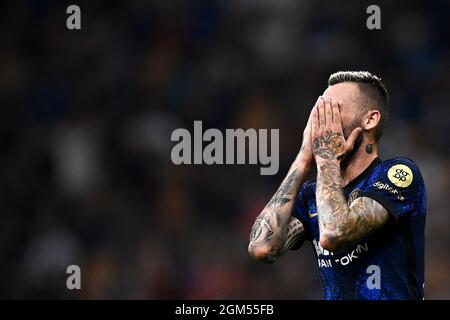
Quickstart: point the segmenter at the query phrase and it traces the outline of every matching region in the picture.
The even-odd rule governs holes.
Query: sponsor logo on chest
[[[326,268],[336,266],[346,266],[359,259],[363,253],[369,251],[368,243],[366,242],[362,244],[358,244],[354,249],[344,254],[340,254],[339,256],[335,255],[331,252],[321,247],[319,242],[315,239],[313,239],[313,244],[316,252],[318,265],[321,268]]]

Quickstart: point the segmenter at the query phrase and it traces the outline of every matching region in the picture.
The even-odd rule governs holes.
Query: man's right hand
[[[285,252],[300,242],[301,245],[304,234],[304,226],[298,219],[292,216],[295,200],[299,192],[301,186],[314,162],[311,137],[312,129],[312,116],[310,115],[308,122],[304,130],[302,146],[286,177],[283,181],[275,194],[257,218],[252,228],[248,250],[250,255],[258,260],[268,263],[273,263]]]
[[[303,138],[302,145],[295,161],[295,166],[307,171],[313,166],[314,162],[314,158],[312,148],[311,132],[312,130],[312,111],[318,104],[321,98],[320,95],[314,106],[311,110],[308,121],[303,133]]]

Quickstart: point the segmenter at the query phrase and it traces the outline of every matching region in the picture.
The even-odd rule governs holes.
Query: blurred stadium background
[[[366,69],[382,77],[392,96],[391,117],[381,145],[381,157],[408,156],[417,162],[427,183],[428,205],[425,299],[450,299],[450,222],[448,205],[450,185],[450,54],[449,1],[315,1],[311,0],[123,1],[35,1],[3,2],[0,12],[0,129],[0,188],[1,192],[0,255],[0,298],[134,298],[141,299],[192,298],[322,299],[313,253],[309,244],[270,266],[254,262],[247,254],[248,236],[253,220],[281,182],[300,145],[302,133],[310,108],[324,88],[329,74],[340,69]],[[193,120],[202,120],[205,128],[280,128],[280,170],[276,176],[259,176],[259,166],[175,166],[170,162],[171,132],[180,126],[192,130]],[[82,268],[82,291],[69,291],[66,287],[66,268],[71,263]],[[82,8],[82,30],[66,30],[66,6],[75,3]],[[366,26],[368,4],[379,4],[382,11],[382,30],[369,31]]]

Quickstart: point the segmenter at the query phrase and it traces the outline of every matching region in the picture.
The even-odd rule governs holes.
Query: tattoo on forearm
[[[386,222],[388,215],[387,211],[379,204],[375,201],[366,197],[357,198],[350,207],[347,204],[341,185],[342,178],[339,164],[334,162],[327,162],[319,166],[316,194],[319,216],[319,224],[320,234],[325,233],[331,239],[339,243],[337,250],[347,247],[355,243],[363,237],[379,228]]]
[[[345,210],[345,202],[343,192],[341,186],[340,187],[341,179],[340,168],[338,164],[334,163],[325,163],[320,166],[318,174],[316,196],[319,215],[319,226],[321,230],[335,231],[337,229],[339,218],[339,214],[345,214],[349,209]]]
[[[294,199],[296,195],[296,190],[293,190],[293,185],[295,180],[298,176],[298,170],[294,169],[283,182],[280,187],[276,193],[272,198],[268,204],[268,206],[274,209],[281,207],[285,205]]]
[[[293,246],[298,240],[303,232],[303,226],[300,221],[291,217],[293,207],[301,182],[303,179],[303,174],[297,169],[293,169],[284,180],[275,194],[263,210],[256,220],[252,228],[250,235],[250,246],[254,248],[265,245],[270,245],[271,249],[269,260],[275,260],[284,252]],[[291,223],[290,219],[296,220]]]
[[[342,133],[327,130],[318,138],[314,139],[313,144],[313,152],[315,156],[318,156],[324,159],[337,159],[343,154],[344,148],[344,138]]]
[[[273,226],[277,227],[276,222],[276,214],[269,209],[263,211],[254,224],[250,236],[250,241],[255,245],[259,245],[264,243],[270,240],[274,233],[273,230]]]

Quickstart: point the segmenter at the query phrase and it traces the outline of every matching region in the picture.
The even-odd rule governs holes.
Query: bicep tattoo
[[[350,206],[350,215],[353,216],[353,236],[355,239],[359,239],[377,230],[387,222],[389,216],[387,210],[380,204],[376,201],[370,198],[366,197],[360,197],[355,199]]]
[[[286,231],[286,235],[284,241],[282,252],[286,252],[287,251],[296,245],[299,241],[303,241],[304,237],[304,227],[302,223],[297,218],[291,217]]]

